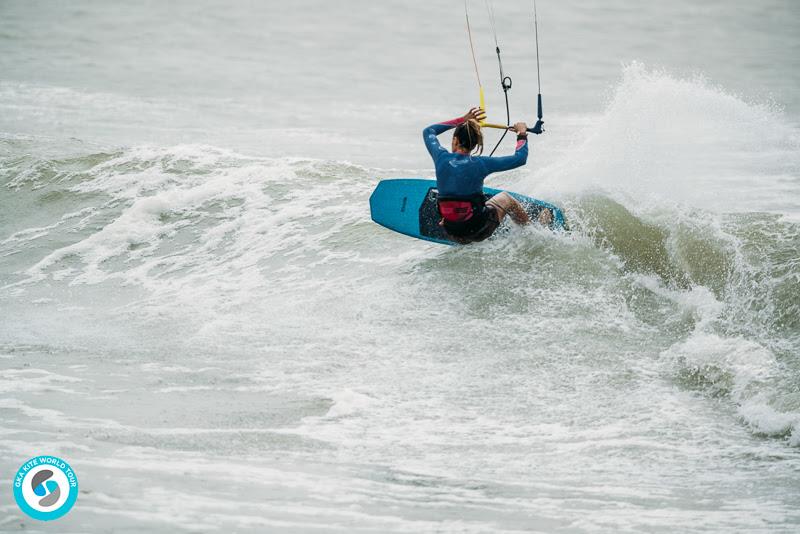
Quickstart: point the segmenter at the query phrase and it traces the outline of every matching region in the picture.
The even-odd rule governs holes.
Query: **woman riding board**
[[[428,126],[423,132],[423,139],[435,165],[438,194],[438,209],[442,218],[440,223],[453,241],[461,244],[482,241],[490,237],[507,214],[519,225],[530,224],[530,218],[521,204],[505,191],[487,199],[483,191],[483,180],[491,173],[513,169],[526,164],[528,152],[526,123],[518,122],[511,128],[518,134],[515,155],[503,157],[484,157],[479,155],[483,149],[483,139],[479,122],[485,118],[485,112],[479,108],[473,108],[461,118]],[[443,148],[436,137],[455,127],[450,153]],[[548,225],[553,218],[549,210],[542,210],[538,221]]]

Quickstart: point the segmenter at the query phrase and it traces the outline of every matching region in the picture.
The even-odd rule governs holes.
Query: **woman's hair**
[[[459,145],[470,153],[477,149],[477,154],[481,154],[483,151],[483,138],[481,128],[478,122],[474,119],[470,119],[461,124],[456,127],[454,134],[458,141]]]

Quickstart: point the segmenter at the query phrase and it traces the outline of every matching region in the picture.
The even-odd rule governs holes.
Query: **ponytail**
[[[470,119],[457,126],[454,135],[457,139],[460,146],[471,154],[477,149],[477,154],[481,154],[483,151],[483,137],[480,125],[475,119]]]

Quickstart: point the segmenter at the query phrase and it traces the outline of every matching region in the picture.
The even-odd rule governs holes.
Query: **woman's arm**
[[[472,108],[464,116],[444,122],[434,124],[427,127],[423,130],[423,139],[428,150],[434,161],[435,161],[441,153],[446,151],[438,141],[437,136],[457,126],[470,119],[481,120],[486,117],[482,109],[478,108]]]
[[[423,139],[427,149],[434,161],[435,161],[441,153],[446,151],[439,142],[437,136],[451,129],[464,122],[463,117],[431,125],[427,127],[423,131]]]
[[[518,123],[514,125],[514,129],[517,133],[517,143],[514,155],[501,157],[482,157],[481,160],[484,163],[487,173],[491,173],[509,170],[522,166],[527,162],[528,152],[527,131],[527,127],[525,123]]]

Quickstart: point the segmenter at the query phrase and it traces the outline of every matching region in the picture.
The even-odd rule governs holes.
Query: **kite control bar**
[[[481,127],[496,129],[507,130],[512,130],[514,126],[509,126],[500,124],[488,123],[482,123]],[[539,120],[534,127],[526,129],[529,133],[540,134],[545,130],[542,127],[543,121]]]

